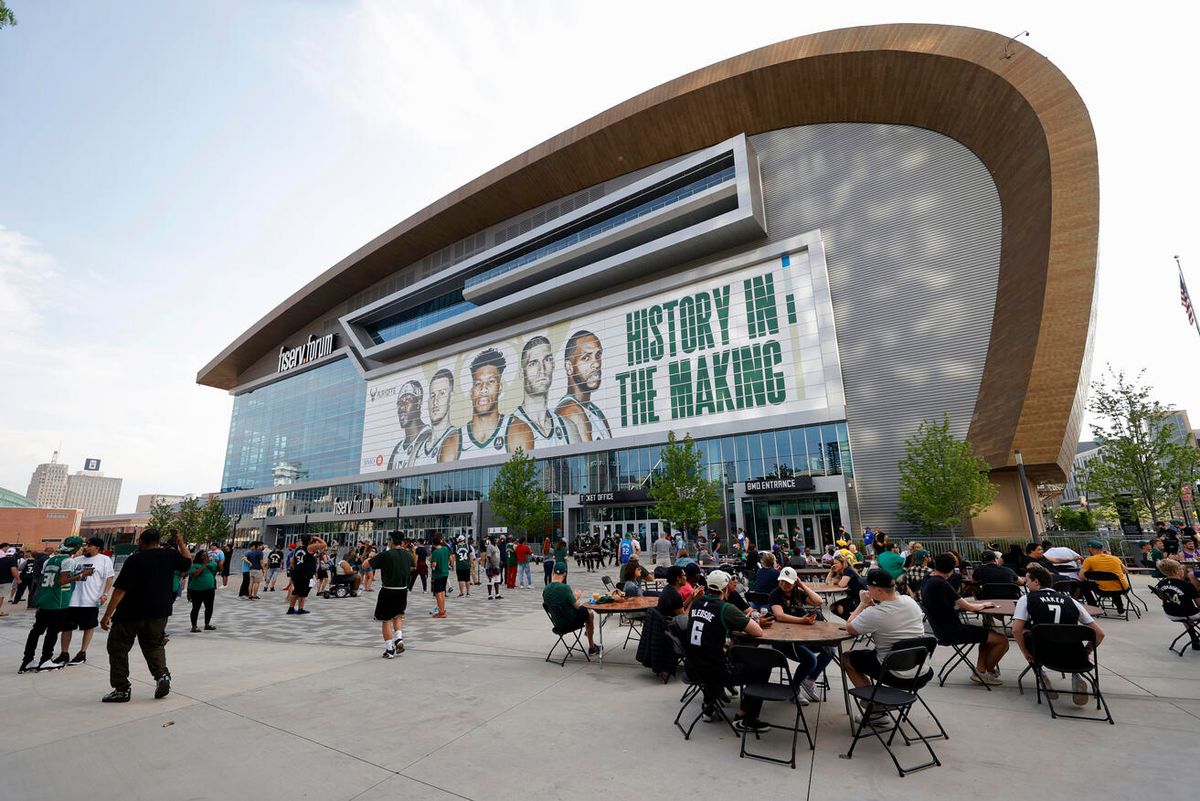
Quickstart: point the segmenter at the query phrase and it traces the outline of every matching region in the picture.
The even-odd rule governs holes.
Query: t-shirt
[[[1173,578],[1162,578],[1155,587],[1164,598],[1163,609],[1167,615],[1180,618],[1191,618],[1200,613],[1200,608],[1197,603],[1197,598],[1200,598],[1200,593],[1189,581]]]
[[[414,566],[413,556],[408,550],[400,548],[394,548],[377,555],[370,560],[370,565],[372,569],[380,571],[382,585],[383,589],[400,589],[407,590],[411,572]]]
[[[565,572],[567,568],[567,549],[564,547],[559,547],[554,549],[554,570],[561,572]]]
[[[670,617],[677,613],[684,605],[684,599],[679,590],[674,587],[668,585],[660,593],[657,609],[664,617]]]
[[[249,566],[251,570],[258,571],[262,569],[262,565],[263,551],[256,549],[245,552],[245,558],[250,562]]]
[[[619,560],[620,564],[624,564],[629,561],[633,553],[633,543],[629,540],[621,540],[619,547]]]
[[[525,543],[519,543],[515,550],[517,564],[525,564],[527,563],[532,552],[529,546]]]
[[[1101,571],[1114,573],[1119,577],[1119,581],[1099,581],[1095,584],[1101,591],[1114,592],[1129,588],[1128,582],[1124,575],[1124,569],[1122,560],[1110,554],[1101,553],[1087,557],[1080,568],[1081,573],[1085,574],[1089,571]]]
[[[6,556],[0,556],[0,584],[5,584],[13,582],[13,569],[18,566],[18,560],[16,556]]]
[[[108,579],[114,576],[113,560],[101,553],[91,557],[83,556],[75,557],[75,567],[77,571],[89,566],[94,567],[94,572],[85,580],[74,583],[71,597],[70,606],[75,607],[98,607],[104,587]]]
[[[114,588],[123,590],[125,594],[112,618],[118,621],[133,621],[161,619],[171,616],[174,595],[173,582],[178,572],[189,570],[192,563],[190,558],[171,548],[151,548],[136,551],[126,560],[114,584]]]
[[[898,552],[892,551],[883,551],[877,558],[879,568],[885,570],[891,575],[893,579],[897,579],[904,573],[904,559]]]
[[[957,601],[961,598],[945,578],[935,574],[928,577],[923,584],[921,592],[922,602],[931,625],[935,632],[952,632],[964,625],[960,619]]]
[[[449,577],[449,568],[450,550],[444,545],[435,547],[430,558],[430,562],[432,567],[431,574],[433,578]]]
[[[570,627],[576,625],[577,619],[574,610],[576,603],[574,592],[565,582],[554,581],[544,587],[543,594],[543,602],[551,607],[551,616],[555,627]]]
[[[978,585],[991,584],[1015,584],[1018,578],[1015,572],[1006,566],[993,563],[985,563],[975,567],[972,574],[972,578]]]
[[[1077,606],[1078,616],[1078,622],[1083,625],[1089,625],[1094,621],[1084,606],[1066,594],[1054,591],[1038,590],[1037,593],[1048,598],[1053,602],[1063,599],[1069,600]],[[1015,603],[1013,620],[1030,621],[1028,602],[1031,595],[1027,594],[1019,598]],[[1052,620],[1043,622],[1057,622]]]
[[[1068,566],[1074,568],[1082,557],[1071,548],[1063,546],[1055,546],[1045,551],[1044,556],[1050,560],[1062,558],[1067,558],[1076,560],[1075,565],[1068,562],[1057,563],[1051,562],[1057,567],[1051,572],[1074,579],[1078,579],[1078,574],[1076,570],[1068,571],[1064,569]],[[1062,569],[1061,574],[1058,569]]]
[[[493,543],[488,543],[486,547],[486,554],[489,568],[498,569],[500,565],[500,555],[498,547]]]
[[[665,564],[670,560],[671,546],[670,541],[664,537],[661,537],[653,543],[653,551],[655,562],[659,564]]]
[[[218,563],[211,560],[202,565],[193,565],[189,572],[189,588],[193,591],[205,591],[215,589],[216,585],[216,575],[218,571]]]
[[[889,654],[896,643],[902,640],[926,636],[922,621],[923,614],[920,607],[913,598],[905,595],[897,595],[896,599],[878,602],[866,608],[855,617],[852,624],[856,633],[872,635],[878,658],[881,662]],[[904,677],[904,671],[897,674]]]
[[[278,550],[272,550],[267,557],[267,563],[269,568],[274,569],[281,567],[283,560],[283,553]]]
[[[867,588],[861,577],[852,567],[846,567],[842,573],[842,577],[849,577],[849,582],[846,587],[847,597],[857,601],[860,592]]]
[[[777,586],[780,571],[773,568],[759,568],[755,576],[755,583],[753,591],[764,593],[771,593]]]
[[[304,546],[298,546],[295,550],[293,555],[291,571],[293,579],[297,579],[302,581],[310,579],[315,575],[316,569],[316,560],[315,556],[307,551]]]
[[[39,609],[48,610],[68,609],[71,600],[73,587],[71,583],[60,584],[60,576],[70,574],[76,570],[75,560],[71,557],[61,554],[50,557],[43,565],[39,587],[36,599],[36,605]]]
[[[785,614],[801,617],[809,613],[803,608],[808,596],[797,584],[793,588],[791,593],[786,593],[778,586],[771,591],[768,601],[768,608],[773,612],[776,605],[780,606]]]

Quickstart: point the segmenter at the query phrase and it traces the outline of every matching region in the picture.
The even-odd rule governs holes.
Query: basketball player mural
[[[502,390],[502,374],[507,365],[504,357],[497,349],[489,348],[479,353],[471,362],[470,369],[472,383],[469,392],[472,409],[472,416],[469,422],[458,429],[457,436],[447,436],[439,453],[439,461],[446,462],[488,454],[503,453],[505,449],[504,422],[499,412],[499,401]]]
[[[580,441],[592,441],[612,438],[611,429],[605,415],[591,399],[592,394],[599,388],[602,376],[602,347],[599,338],[588,330],[581,330],[572,335],[567,341],[564,351],[564,357],[567,380],[567,394],[558,402],[555,411],[574,427]]]
[[[430,425],[423,430],[415,445],[411,462],[413,466],[433,465],[439,461],[442,448],[448,437],[457,434],[458,429],[450,424],[449,416],[454,380],[453,372],[446,369],[439,369],[429,382],[428,412],[430,417]]]
[[[570,424],[548,406],[548,395],[553,377],[554,361],[549,340],[543,336],[536,336],[527,341],[523,349],[520,363],[524,387],[524,398],[522,404],[509,416],[505,436],[508,451],[513,454],[518,448],[528,453],[537,449],[568,444],[571,440],[568,433]]]
[[[405,436],[395,445],[388,461],[387,470],[395,470],[409,466],[419,438],[426,427],[421,419],[421,407],[423,392],[419,383],[415,381],[407,381],[401,386],[396,404],[398,420]]]

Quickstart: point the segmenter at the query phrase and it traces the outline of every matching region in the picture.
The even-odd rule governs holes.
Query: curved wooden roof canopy
[[[995,468],[1013,464],[1012,448],[1020,447],[1033,478],[1061,479],[1071,462],[1082,419],[1082,395],[1087,379],[1098,231],[1098,176],[1095,140],[1087,110],[1074,88],[1057,68],[1030,48],[988,31],[939,25],[895,24],[838,30],[800,37],[758,49],[688,74],[631,99],[523,153],[428,206],[339,262],[286,300],[236,340],[199,372],[197,382],[229,390],[241,372],[304,325],[383,277],[455,241],[526,210],[628,172],[711,145],[739,133],[753,134],[796,125],[832,122],[904,123],[941,132],[970,148],[991,171],[1003,208],[1002,256],[991,341],[969,438]]]

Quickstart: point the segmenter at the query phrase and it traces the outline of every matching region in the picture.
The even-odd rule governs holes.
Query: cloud
[[[33,336],[41,322],[44,309],[53,304],[53,289],[59,272],[53,258],[42,251],[37,242],[21,233],[0,225],[0,334],[6,342],[6,350],[14,349]]]

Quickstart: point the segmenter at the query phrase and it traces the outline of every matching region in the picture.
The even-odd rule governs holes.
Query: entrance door
[[[787,537],[793,548],[799,545],[813,547],[814,535],[816,528],[816,522],[812,516],[794,515],[786,515],[771,518],[770,525],[771,545],[776,542],[781,534]],[[798,532],[803,539],[803,543],[796,543]]]

